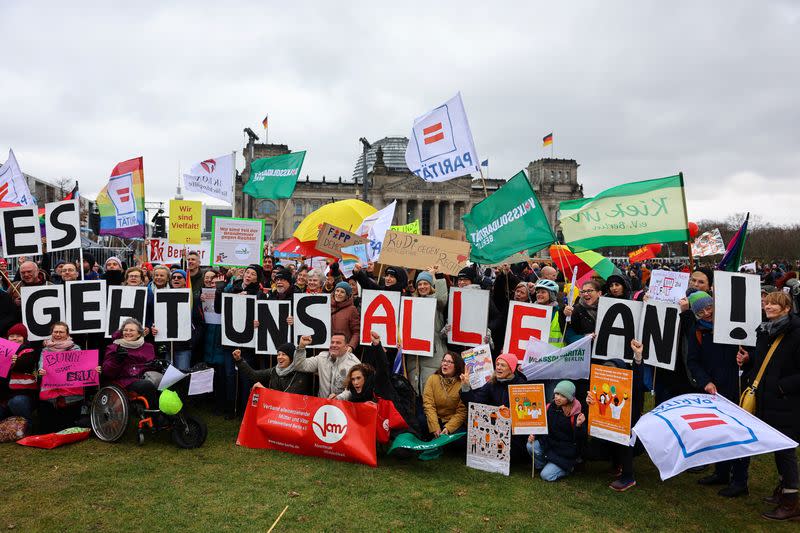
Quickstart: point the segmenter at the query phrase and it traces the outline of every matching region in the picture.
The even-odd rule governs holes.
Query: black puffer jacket
[[[780,333],[784,333],[784,337],[776,349],[764,372],[756,393],[756,416],[794,440],[800,440],[800,318],[790,314],[789,322],[769,335],[759,327],[755,352],[751,353],[752,365],[747,377],[747,383],[752,384],[773,342]]]
[[[547,457],[547,461],[555,464],[560,468],[569,472],[573,469],[586,439],[586,420],[581,425],[577,425],[577,417],[582,412],[581,403],[575,398],[572,404],[572,408],[569,417],[564,413],[563,409],[552,402],[548,405],[546,413],[548,426],[548,434],[537,437]]]

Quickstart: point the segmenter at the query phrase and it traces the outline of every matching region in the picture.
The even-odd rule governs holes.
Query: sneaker
[[[619,492],[623,492],[637,485],[635,480],[627,480],[617,479],[608,486],[613,490]]]
[[[713,485],[729,485],[729,478],[723,478],[715,473],[701,478],[696,482],[700,485],[710,486]]]
[[[718,495],[729,498],[733,498],[741,496],[745,496],[749,494],[749,489],[745,486],[740,486],[730,485],[718,491]]]

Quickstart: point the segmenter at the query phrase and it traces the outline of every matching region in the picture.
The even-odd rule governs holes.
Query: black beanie
[[[277,346],[277,351],[285,353],[292,361],[295,354],[295,346],[291,343],[285,343]]]

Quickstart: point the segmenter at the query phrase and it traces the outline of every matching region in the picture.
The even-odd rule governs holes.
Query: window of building
[[[295,209],[294,214],[300,216],[302,216],[304,207],[303,202],[300,200],[295,200],[294,203],[294,207]]]
[[[315,211],[320,208],[321,204],[322,203],[318,200],[313,200],[311,203],[311,207],[312,211]]]
[[[258,214],[263,217],[269,215],[274,215],[277,213],[277,209],[276,205],[273,201],[269,200],[262,200],[259,204],[257,210]]]
[[[266,223],[265,226],[265,240],[269,240],[272,238],[273,226],[271,223]]]

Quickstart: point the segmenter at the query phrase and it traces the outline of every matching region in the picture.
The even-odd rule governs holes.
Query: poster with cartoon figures
[[[469,467],[489,472],[500,473],[508,476],[510,468],[511,420],[509,410],[506,406],[497,407],[478,403],[469,403],[467,442],[467,452],[466,463]]]
[[[469,379],[470,385],[472,389],[477,389],[481,387],[491,379],[494,369],[489,345],[484,344],[469,349],[462,352],[462,356]]]
[[[523,385],[509,385],[509,393],[512,431],[513,435],[526,434],[548,434],[545,392],[543,384],[525,384]]]
[[[589,406],[589,435],[613,442],[627,445],[630,439],[632,406],[631,397],[633,374],[632,370],[593,364],[591,368],[590,381],[590,393],[594,396],[595,402]]]

